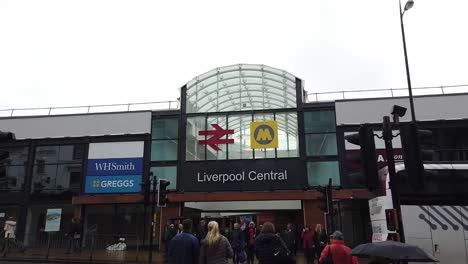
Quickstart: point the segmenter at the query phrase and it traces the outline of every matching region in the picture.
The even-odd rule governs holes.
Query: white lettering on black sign
[[[233,182],[254,181],[284,181],[288,179],[287,170],[277,172],[273,171],[262,172],[252,171],[247,172],[243,171],[241,173],[233,174],[235,173],[228,174],[224,173],[217,174],[215,173],[211,174],[204,172],[203,173],[197,172],[197,182],[219,182],[226,183]]]

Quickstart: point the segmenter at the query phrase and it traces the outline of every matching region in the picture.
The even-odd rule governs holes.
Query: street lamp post
[[[416,121],[413,98],[412,91],[408,60],[405,35],[404,29],[403,16],[406,11],[413,7],[414,3],[414,1],[412,0],[408,0],[403,9],[402,8],[401,4],[401,0],[399,0],[400,17],[401,27],[402,36],[404,52],[406,70],[407,80],[408,89],[409,93],[410,107],[412,122],[416,122]]]

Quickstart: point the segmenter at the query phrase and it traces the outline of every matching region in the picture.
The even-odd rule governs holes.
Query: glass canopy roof
[[[245,111],[267,109],[297,108],[296,95],[296,77],[288,72],[267,66],[263,65],[239,64],[217,68],[198,76],[187,84],[186,113],[193,113],[227,112],[232,111]]]

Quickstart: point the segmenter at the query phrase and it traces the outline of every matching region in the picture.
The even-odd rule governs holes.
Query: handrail
[[[0,109],[0,117],[33,116],[46,116],[70,114],[89,114],[109,112],[124,112],[160,110],[176,110],[180,109],[180,100],[175,101],[143,102],[121,104],[84,105],[76,106],[44,107]],[[407,88],[390,88],[386,89],[375,89],[349,90],[318,92],[310,92],[306,94],[305,102],[309,103],[364,98],[403,97],[408,96]],[[413,87],[412,89],[415,95],[448,95],[458,93],[468,93],[468,84],[450,85],[418,87]]]
[[[45,116],[69,114],[87,114],[109,112],[128,112],[150,110],[175,110],[179,109],[180,101],[161,101],[157,102],[142,102],[122,104],[112,104],[90,105],[69,106],[49,107],[20,108],[0,109],[0,117],[29,116],[37,116],[41,115]]]
[[[408,96],[408,88],[389,88],[387,89],[375,89],[353,90],[348,90],[308,93],[307,94],[306,102],[317,102],[332,101],[350,99],[367,98],[398,97],[403,97]],[[431,86],[421,87],[412,87],[413,92],[416,92],[415,95],[446,95],[458,93],[468,93],[468,84],[464,84],[460,85]]]

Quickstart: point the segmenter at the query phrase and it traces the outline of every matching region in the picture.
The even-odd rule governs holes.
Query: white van
[[[418,195],[418,200],[409,201],[412,199],[401,200],[401,214],[405,239],[405,243],[417,245],[436,257],[443,264],[468,264],[468,206],[460,199],[453,199],[448,203],[444,204],[445,201],[450,201],[450,196],[446,200],[438,198],[436,199],[430,196]],[[372,225],[373,236],[372,237],[373,242],[383,241],[387,240],[388,234],[393,232],[387,230],[385,210],[393,208],[392,197],[389,188],[389,180],[387,166],[379,171],[379,175],[385,185],[385,192],[384,196],[380,196],[369,199],[370,216]],[[444,186],[429,186],[429,188],[440,188],[445,190],[447,188],[459,188],[456,184],[456,177],[462,177],[468,179],[468,164],[424,164],[425,170],[441,172],[439,176],[439,182],[442,180]],[[404,163],[395,165],[397,173],[404,171]],[[445,173],[455,176],[455,182],[453,177],[441,178],[447,176]],[[468,195],[468,189],[464,191]],[[452,183],[444,184],[449,181]]]

